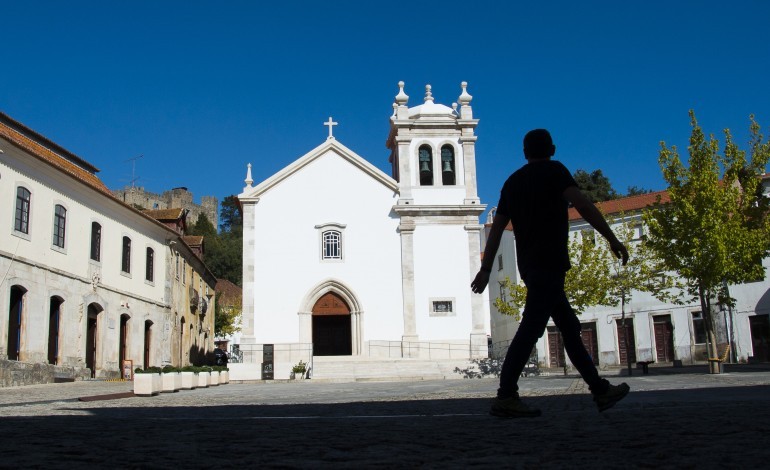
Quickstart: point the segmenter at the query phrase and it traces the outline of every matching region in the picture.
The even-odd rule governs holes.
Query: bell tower
[[[398,181],[400,190],[399,205],[431,203],[479,205],[476,180],[475,149],[476,137],[473,132],[479,121],[473,118],[471,103],[472,97],[467,91],[467,82],[461,82],[461,94],[451,108],[434,102],[431,85],[426,85],[423,103],[411,108],[407,106],[409,97],[404,90],[404,82],[399,82],[399,91],[393,104],[393,114],[390,120],[390,132],[386,145],[391,151],[390,160],[393,178]]]
[[[400,219],[399,227],[402,250],[402,280],[404,296],[404,329],[403,342],[413,344],[440,338],[426,338],[426,331],[441,335],[441,328],[420,328],[421,334],[417,334],[417,325],[433,324],[449,329],[444,337],[457,337],[458,327],[468,334],[473,357],[486,357],[486,327],[489,309],[482,296],[470,292],[468,285],[480,266],[480,230],[479,217],[486,207],[480,203],[477,192],[474,131],[479,121],[474,118],[466,82],[461,83],[461,94],[451,107],[435,103],[431,85],[426,85],[423,103],[413,107],[407,105],[409,98],[404,89],[404,82],[399,82],[390,123],[390,130],[386,145],[391,152],[392,177],[398,182],[398,200],[393,209]],[[410,355],[419,355],[419,347],[409,346]],[[436,317],[445,317],[439,322]]]

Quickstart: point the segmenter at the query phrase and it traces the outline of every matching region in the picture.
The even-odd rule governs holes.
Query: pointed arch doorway
[[[349,306],[340,296],[333,292],[327,292],[316,301],[312,309],[312,330],[313,352],[314,356],[329,356],[352,355],[352,346],[351,311]]]

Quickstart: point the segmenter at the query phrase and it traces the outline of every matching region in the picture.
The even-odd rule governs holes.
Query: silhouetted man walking
[[[524,139],[524,154],[528,162],[508,178],[501,191],[500,199],[488,238],[481,268],[471,285],[473,292],[482,294],[488,283],[491,270],[505,227],[512,222],[516,246],[517,261],[519,272],[527,288],[526,302],[521,322],[507,353],[500,376],[500,385],[490,411],[492,415],[504,417],[532,417],[541,415],[540,410],[529,407],[519,399],[517,381],[535,344],[545,329],[550,316],[563,336],[565,350],[587,384],[600,412],[608,409],[628,394],[629,388],[626,383],[616,386],[601,378],[582,342],[580,322],[571,307],[564,291],[565,274],[570,267],[568,248],[568,204],[571,203],[584,219],[609,241],[611,250],[625,265],[628,259],[628,250],[617,238],[597,208],[586,198],[565,166],[551,158],[556,152],[548,130],[537,129],[529,132]]]

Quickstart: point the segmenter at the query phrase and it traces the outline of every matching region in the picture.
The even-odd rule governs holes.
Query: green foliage
[[[231,335],[237,332],[241,331],[240,320],[241,316],[242,304],[241,299],[229,299],[229,302],[235,305],[223,305],[218,296],[215,305],[215,336],[221,337]]]
[[[581,233],[574,233],[569,243],[569,251],[572,267],[566,274],[565,283],[565,292],[572,307],[579,315],[588,307],[598,305],[616,305],[617,301],[609,293],[612,287],[611,254],[606,245],[595,240],[593,231],[585,231]],[[513,316],[516,320],[520,320],[521,310],[526,302],[526,287],[523,283],[515,284],[507,276],[501,288],[501,297],[495,299],[494,306],[503,314]]]
[[[573,176],[578,186],[590,201],[595,203],[615,199],[619,196],[613,188],[608,178],[603,174],[602,170],[598,169],[590,173],[590,174],[580,168]]]
[[[770,246],[770,225],[768,199],[761,196],[760,175],[764,173],[770,154],[770,144],[763,139],[758,125],[751,115],[750,159],[733,141],[729,129],[724,129],[725,139],[724,149],[720,154],[718,141],[711,134],[707,139],[697,122],[694,112],[690,111],[692,131],[688,148],[689,158],[687,166],[681,161],[676,146],[668,147],[661,141],[659,163],[668,186],[670,202],[665,204],[659,202],[643,215],[650,232],[648,243],[668,267],[687,281],[687,294],[700,300],[710,344],[710,357],[717,357],[711,301],[715,296],[721,304],[730,304],[734,302],[727,293],[727,283],[742,283],[762,278],[765,272],[760,262],[768,253]]]
[[[238,285],[242,285],[242,218],[236,196],[227,196],[221,204],[221,225],[222,231],[218,233],[213,225],[205,215],[201,214],[197,221],[188,231],[188,235],[204,236],[205,250],[204,262],[217,279],[226,279]]]
[[[652,190],[639,187],[635,185],[634,185],[627,187],[627,192],[626,196],[631,197],[629,196],[634,196],[646,194],[653,192]]]
[[[607,241],[590,230],[573,234],[569,244],[569,252],[572,266],[565,276],[565,292],[573,309],[580,315],[588,307],[600,305],[613,306],[630,301],[633,290],[649,292],[662,301],[676,301],[673,292],[680,286],[672,276],[667,275],[660,259],[641,239],[634,239],[634,233],[638,230],[639,222],[621,213],[615,218],[610,218],[608,222],[629,251],[629,261],[625,266],[611,253]],[[514,284],[507,276],[501,289],[501,297],[494,300],[494,305],[501,313],[513,316],[516,320],[520,320],[520,314],[526,300],[526,286],[522,283]]]
[[[301,359],[297,364],[292,367],[292,372],[295,373],[302,373],[306,372],[306,363],[304,363]]]

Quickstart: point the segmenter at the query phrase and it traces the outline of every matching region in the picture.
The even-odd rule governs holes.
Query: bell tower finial
[[[427,84],[425,88],[426,91],[424,101],[427,102],[433,102],[434,100],[433,96],[432,95],[432,88],[430,84]]]
[[[409,96],[404,92],[404,88],[405,84],[404,81],[399,81],[398,84],[399,89],[399,93],[395,96],[395,101],[399,106],[406,105],[408,101]]]
[[[247,184],[246,189],[252,188],[253,181],[252,176],[252,170],[251,172],[252,166],[250,162],[247,166],[247,172],[246,179],[243,181]]]

